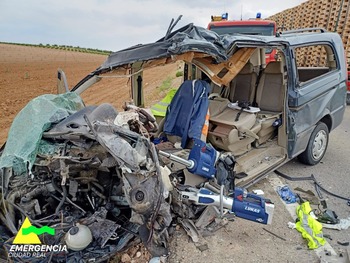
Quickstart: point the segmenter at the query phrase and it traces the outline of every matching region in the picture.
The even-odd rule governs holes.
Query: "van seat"
[[[254,70],[254,67],[252,63],[248,62],[231,82],[230,84],[229,91],[229,95],[228,97],[231,102],[244,101],[253,102],[256,89],[257,74]]]
[[[251,147],[252,142],[260,138],[256,135],[262,126],[256,121],[256,114],[249,112],[243,111],[239,114],[240,110],[230,108],[227,104],[231,103],[226,99],[219,98],[209,101],[209,112],[210,112],[208,140],[215,146],[220,149],[232,152],[235,155],[240,155],[248,151]],[[238,114],[240,115],[237,121],[236,119]]]
[[[272,124],[279,118],[281,118],[284,106],[284,102],[285,88],[286,83],[284,75],[283,65],[281,61],[275,61],[267,64],[266,68],[261,74],[260,80],[257,89],[256,102],[261,111],[258,115],[258,120],[261,124],[261,129],[258,133],[259,139],[258,141],[260,144],[265,142],[273,136],[276,128]]]

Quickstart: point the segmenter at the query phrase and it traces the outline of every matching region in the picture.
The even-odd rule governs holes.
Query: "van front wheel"
[[[298,156],[299,161],[305,164],[312,165],[314,165],[320,162],[324,155],[326,151],[328,145],[329,137],[329,131],[327,125],[322,122],[318,123],[311,135],[307,146],[306,150]]]

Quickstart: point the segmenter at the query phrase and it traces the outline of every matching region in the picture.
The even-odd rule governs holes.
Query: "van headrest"
[[[252,63],[248,62],[242,69],[239,73],[240,74],[249,74],[253,73],[254,69],[254,67]]]
[[[278,61],[272,61],[274,62],[269,62],[266,67],[264,71],[266,73],[274,74],[283,73],[283,71],[282,62]]]

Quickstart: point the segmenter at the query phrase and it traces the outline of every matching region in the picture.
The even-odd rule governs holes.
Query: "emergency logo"
[[[38,228],[32,225],[27,216],[26,217],[11,246],[9,252],[9,257],[25,258],[29,258],[34,257],[39,258],[46,257],[46,252],[60,252],[64,251],[67,252],[67,248],[66,245],[43,245],[40,240],[38,236],[39,235],[46,233],[53,236],[55,235],[55,229],[49,226],[45,226]]]
[[[32,226],[27,216],[26,218],[22,225],[13,242],[13,244],[41,244],[41,242],[38,236],[39,235],[45,233],[52,235],[55,235],[55,229],[50,227],[46,226],[39,228],[34,227],[36,226]]]

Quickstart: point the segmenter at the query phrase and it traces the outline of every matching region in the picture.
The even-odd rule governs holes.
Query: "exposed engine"
[[[170,206],[165,200],[165,192],[159,176],[159,164],[156,150],[146,137],[129,129],[147,132],[138,117],[126,122],[124,127],[113,123],[118,113],[110,104],[103,104],[98,107],[90,106],[68,117],[45,132],[40,143],[36,160],[30,173],[14,176],[9,171],[3,176],[9,180],[4,197],[5,206],[1,214],[1,220],[8,230],[2,229],[10,239],[5,246],[9,251],[11,241],[10,237],[16,234],[26,215],[36,226],[48,226],[56,228],[55,239],[45,233],[45,244],[65,244],[72,253],[58,253],[50,252],[46,256],[54,262],[79,262],[79,260],[94,259],[101,261],[132,244],[141,239],[153,255],[167,255],[168,229],[171,222]],[[31,263],[36,259],[30,259]]]
[[[119,113],[109,104],[85,107],[54,122],[41,134],[37,143],[29,142],[25,149],[36,144],[35,156],[20,154],[26,161],[28,167],[24,167],[16,155],[12,154],[10,161],[11,165],[1,169],[1,203],[0,220],[1,240],[8,256],[14,258],[13,253],[18,253],[28,262],[102,262],[118,252],[136,244],[142,242],[152,256],[168,256],[169,233],[173,221],[182,225],[194,242],[198,242],[199,232],[210,226],[211,230],[221,226],[220,220],[212,220],[216,217],[224,220],[224,210],[237,216],[263,224],[271,224],[274,206],[269,200],[234,187],[234,158],[228,154],[219,154],[213,147],[199,140],[194,140],[193,148],[170,154],[159,149],[151,141],[151,135],[157,128],[154,118],[144,110],[131,106],[126,106],[127,111]],[[32,244],[45,245],[39,248],[41,254],[21,254],[35,248]],[[164,156],[180,164],[170,163],[165,164],[166,160],[159,160],[157,156]],[[194,174],[200,179],[200,183],[188,183]],[[0,161],[7,160],[7,152],[5,158],[1,156]],[[61,249],[46,249],[55,246]],[[186,175],[186,170],[194,173]]]

